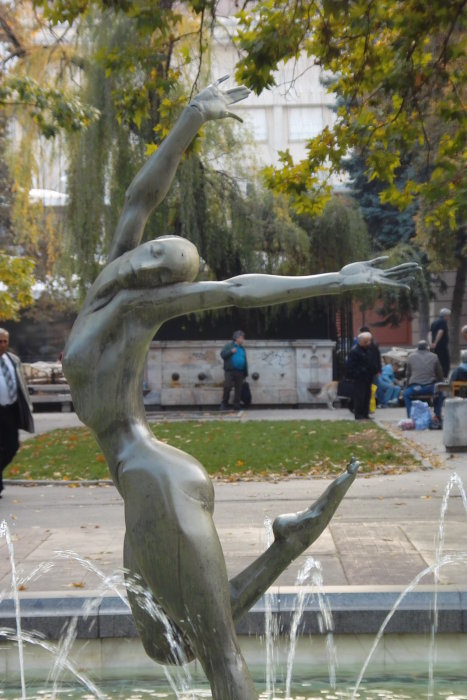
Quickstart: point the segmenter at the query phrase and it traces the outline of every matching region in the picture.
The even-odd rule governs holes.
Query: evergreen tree
[[[365,160],[360,156],[355,154],[346,161],[346,169],[350,178],[350,189],[353,197],[358,203],[365,221],[371,241],[375,251],[385,251],[397,245],[407,243],[415,236],[415,223],[414,219],[417,209],[416,202],[402,210],[389,203],[382,203],[380,197],[385,185],[376,179],[370,180],[366,173]],[[401,177],[401,187],[405,177]]]

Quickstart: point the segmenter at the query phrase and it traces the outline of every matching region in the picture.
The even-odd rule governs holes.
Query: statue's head
[[[90,300],[99,304],[106,303],[119,291],[125,289],[146,289],[173,284],[193,281],[197,276],[199,269],[199,254],[194,244],[183,238],[175,236],[163,236],[140,245],[136,248],[123,254],[103,269],[90,291]]]
[[[175,236],[163,236],[142,244],[135,249],[121,256],[118,275],[122,279],[127,280],[131,283],[122,286],[135,287],[149,287],[192,281],[196,278],[199,270],[199,255],[195,246],[189,240]]]

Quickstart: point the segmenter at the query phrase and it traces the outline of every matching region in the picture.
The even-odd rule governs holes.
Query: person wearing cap
[[[406,369],[407,375],[407,387],[403,392],[403,396],[408,418],[411,418],[411,411],[412,401],[421,396],[431,395],[433,398],[433,409],[438,422],[439,427],[441,427],[441,410],[444,397],[442,393],[436,391],[436,383],[443,381],[443,370],[438,357],[433,353],[429,351],[427,340],[420,340],[417,346],[417,350],[413,352],[408,356]]]
[[[19,429],[23,429],[29,432],[34,432],[34,423],[32,413],[32,407],[26,382],[19,357],[9,351],[9,334],[7,330],[0,328],[0,499],[3,488],[3,472],[13,459],[19,448]]]
[[[448,320],[451,314],[451,310],[444,308],[440,310],[438,319],[433,322],[430,327],[430,348],[438,357],[443,370],[444,378],[448,377],[450,369],[449,338],[448,327]]]
[[[234,388],[234,393],[233,408],[240,411],[240,406],[242,386],[245,379],[248,375],[248,368],[246,352],[244,346],[245,334],[241,329],[234,332],[232,340],[224,346],[220,353],[224,363],[224,371],[225,375],[223,395],[222,401],[220,407],[221,410],[229,410],[229,399],[232,388]]]

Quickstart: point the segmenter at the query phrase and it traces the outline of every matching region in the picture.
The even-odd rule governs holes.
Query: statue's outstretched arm
[[[240,118],[227,110],[229,105],[246,98],[250,91],[242,85],[222,92],[218,86],[229,76],[224,76],[197,95],[183,111],[171,132],[137,174],[126,192],[124,206],[116,230],[110,252],[108,262],[112,261],[140,244],[144,228],[148,217],[152,210],[162,202],[171,184],[182,155],[189,145],[200,128],[206,121],[228,117]]]
[[[380,269],[376,266],[387,258],[379,258],[369,261],[351,263],[338,272],[296,277],[258,274],[247,274],[216,282],[208,281],[151,287],[143,277],[138,283],[138,275],[134,276],[132,288],[120,296],[120,303],[128,307],[133,306],[139,309],[139,317],[143,315],[142,306],[144,306],[144,316],[148,325],[152,324],[156,318],[162,322],[175,317],[198,311],[218,309],[229,307],[253,308],[299,300],[315,296],[332,295],[369,286],[407,288],[415,272],[419,269],[417,263],[407,263],[387,269]]]
[[[262,275],[243,275],[226,281],[235,306],[248,307],[254,307],[297,300],[319,295],[331,295],[367,287],[385,287],[408,288],[414,274],[419,268],[416,263],[406,263],[386,269],[382,269],[377,266],[387,258],[381,257],[373,260],[352,263],[343,267],[339,272],[297,277],[289,277]]]
[[[315,296],[332,295],[369,286],[403,288],[408,289],[410,282],[419,268],[418,264],[410,262],[386,269],[382,269],[377,266],[388,258],[380,257],[373,260],[353,263],[345,266],[338,272],[304,276],[281,276],[258,274],[250,274],[242,275],[220,282],[195,283],[177,291],[177,303],[181,309],[175,315],[200,310],[205,310],[230,306],[245,307],[258,307],[303,299]]]

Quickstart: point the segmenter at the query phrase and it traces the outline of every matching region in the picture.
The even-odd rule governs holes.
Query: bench
[[[32,403],[34,408],[40,409],[50,405],[60,408],[61,412],[69,412],[73,411],[73,404],[70,390],[68,384],[39,384],[36,383],[28,385],[28,389]]]

